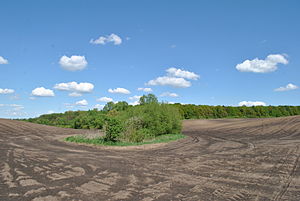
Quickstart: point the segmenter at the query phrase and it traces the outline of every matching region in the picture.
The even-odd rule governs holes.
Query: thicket
[[[74,112],[70,111],[62,113],[42,115],[37,118],[32,118],[25,120],[30,122],[56,126],[66,127],[80,129],[102,129],[106,132],[103,140],[109,142],[125,141],[132,142],[140,142],[167,134],[177,134],[181,132],[181,117],[178,108],[168,104],[158,102],[156,97],[152,94],[145,95],[140,98],[140,105],[135,106],[131,106],[125,101],[116,103],[110,102],[106,104],[102,111],[98,111],[97,109],[86,111],[76,111]]]
[[[140,98],[140,105],[132,106],[125,101],[116,103],[110,102],[106,104],[104,108],[100,111],[96,109],[87,111],[68,111],[64,113],[47,114],[36,118],[24,119],[26,121],[42,124],[79,129],[102,129],[106,134],[102,140],[109,142],[115,142],[119,141],[128,142],[139,142],[159,136],[167,134],[171,134],[180,133],[181,129],[181,119],[199,119],[222,118],[250,118],[273,117],[300,115],[300,106],[256,106],[250,107],[242,106],[238,107],[228,106],[215,106],[186,104],[186,105],[177,103],[175,104],[159,103],[153,94],[145,95]]]
[[[138,142],[151,138],[166,134],[173,134],[181,132],[181,121],[180,114],[177,108],[167,104],[162,104],[155,102],[150,102],[152,103],[147,103],[143,105],[139,105],[134,107],[129,108],[126,112],[121,113],[118,115],[119,119],[123,122],[124,126],[124,130],[122,138],[129,141]]]

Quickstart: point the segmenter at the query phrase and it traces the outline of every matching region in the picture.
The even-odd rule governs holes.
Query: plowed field
[[[300,200],[300,116],[293,117],[260,119],[187,120],[183,122],[183,133],[189,137],[184,139],[166,144],[144,146],[140,148],[128,148],[112,149],[66,143],[60,140],[67,136],[87,132],[83,130],[66,129],[4,119],[0,119],[0,200],[32,200],[36,201],[41,200],[140,200],[148,201],[153,200],[193,200],[197,201],[224,200],[232,201],[245,200],[253,201],[272,200]]]

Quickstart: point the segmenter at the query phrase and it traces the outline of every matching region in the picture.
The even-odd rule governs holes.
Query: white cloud
[[[179,77],[189,79],[196,80],[200,78],[201,77],[193,72],[183,70],[172,67],[172,68],[167,69],[166,72],[167,72],[169,77]]]
[[[88,63],[85,57],[86,56],[80,56],[74,55],[70,57],[64,56],[61,57],[59,63],[63,69],[70,71],[75,71],[82,70],[86,67]]]
[[[90,42],[92,44],[97,44],[106,45],[104,44],[109,43],[111,42],[115,44],[113,45],[120,45],[122,43],[122,39],[117,35],[113,33],[108,36],[100,36],[99,38],[94,40],[95,39],[91,39]]]
[[[111,102],[114,100],[112,98],[106,97],[102,97],[98,99],[97,100],[97,101],[102,102]]]
[[[288,84],[284,87],[280,87],[274,90],[275,91],[288,91],[298,89],[299,87],[293,84],[290,83]]]
[[[9,94],[14,93],[14,90],[12,89],[4,89],[0,88],[0,94]]]
[[[48,114],[52,114],[56,112],[52,110],[51,110],[50,110],[46,113]]]
[[[130,99],[128,100],[138,100],[142,97],[140,96],[138,96],[136,95],[128,98]]]
[[[8,60],[4,58],[1,56],[0,57],[0,64],[8,64]]]
[[[111,93],[116,93],[124,94],[128,94],[132,93],[128,90],[124,88],[118,88],[114,89],[109,89],[108,92]]]
[[[23,105],[15,104],[0,104],[0,107],[12,107],[12,110],[15,111],[19,111],[25,108],[24,107]]]
[[[77,101],[75,104],[75,105],[80,106],[87,106],[88,104],[88,103],[84,98],[83,100]]]
[[[55,96],[54,92],[50,89],[46,89],[43,87],[37,87],[39,88],[35,88],[34,91],[33,89],[31,94],[32,96],[45,97],[50,97]]]
[[[237,105],[242,106],[248,106],[246,107],[255,106],[266,106],[266,103],[259,101],[243,101],[241,102]]]
[[[245,60],[243,63],[239,64],[236,65],[236,69],[241,72],[247,72],[262,73],[266,73],[276,71],[278,67],[276,66],[279,64],[288,64],[288,59],[287,61],[286,55],[279,54],[275,54],[273,55],[269,55],[263,60],[256,58],[252,60]]]
[[[133,105],[133,106],[141,104],[139,102],[139,100],[137,100],[133,102],[128,103],[130,104],[128,105]]]
[[[152,92],[152,89],[150,88],[139,88],[136,90],[141,91],[148,92]]]
[[[70,91],[74,93],[70,93],[69,96],[79,96],[79,94],[84,93],[91,93],[93,91],[94,87],[95,86],[91,83],[86,83],[88,82],[83,83],[79,83],[72,81],[74,82],[62,83],[56,84],[54,87],[54,89],[62,91]]]
[[[159,77],[153,80],[151,80],[147,83],[145,84],[154,86],[157,85],[166,86],[170,86],[180,88],[186,88],[191,86],[191,82],[184,79],[185,78],[180,78],[164,76],[163,77]]]
[[[174,97],[178,97],[179,95],[175,93],[165,92],[160,95],[160,96],[164,97],[165,96]]]
[[[67,94],[71,97],[78,97],[82,96],[82,94],[77,92],[74,92]]]
[[[102,110],[103,109],[105,105],[97,104],[93,107],[96,109]]]

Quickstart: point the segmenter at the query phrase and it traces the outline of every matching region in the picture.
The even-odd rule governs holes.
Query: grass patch
[[[133,142],[119,141],[115,142],[105,141],[103,137],[91,138],[85,138],[87,137],[81,135],[73,136],[68,137],[64,139],[65,141],[79,143],[83,143],[96,145],[109,146],[132,146],[149,144],[164,143],[165,143],[181,139],[186,137],[185,135],[181,134],[164,134],[166,135],[161,135],[157,137],[141,142]]]

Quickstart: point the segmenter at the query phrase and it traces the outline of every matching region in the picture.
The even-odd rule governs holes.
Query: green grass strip
[[[82,135],[72,136],[65,138],[64,140],[69,142],[82,143],[97,145],[108,146],[134,146],[147,144],[166,143],[172,141],[178,140],[186,137],[185,135],[181,134],[165,134],[167,135],[162,135],[146,141],[135,143],[137,142],[127,142],[121,141],[113,142],[103,141],[105,140],[101,137],[95,138],[87,138]]]

